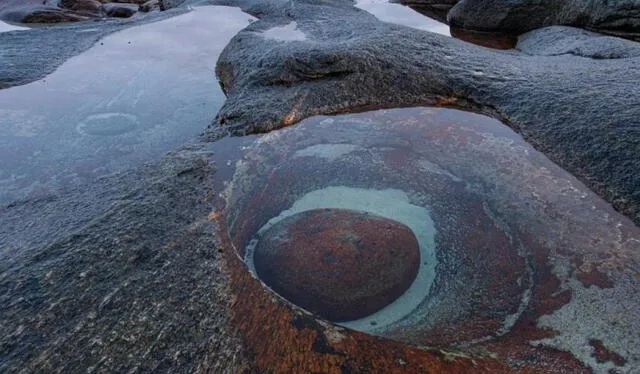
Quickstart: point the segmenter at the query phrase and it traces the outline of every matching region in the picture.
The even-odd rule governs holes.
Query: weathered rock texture
[[[95,18],[104,17],[105,15],[101,10],[98,1],[98,6],[86,0],[64,0],[59,2],[54,0],[39,1],[37,0],[0,0],[0,20],[9,21],[19,23],[59,23],[80,21]]]
[[[138,9],[138,5],[134,4],[109,3],[104,3],[101,8],[101,9],[106,15],[110,17],[127,18],[132,16],[136,13]]]
[[[442,373],[515,372],[507,364],[485,354],[462,354],[455,350],[439,348],[418,348],[334,326],[296,309],[274,297],[248,270],[225,238],[216,236],[216,220],[223,217],[211,207],[218,192],[211,187],[222,182],[213,167],[223,158],[215,144],[190,144],[159,163],[102,178],[94,184],[33,200],[22,201],[0,207],[0,329],[0,371],[4,373],[37,372],[184,372],[207,373],[245,372],[276,373],[291,372]]]
[[[269,185],[253,183],[247,186],[280,199],[291,196],[282,192],[319,181],[330,183],[339,177],[380,186],[409,182],[414,190],[429,189],[451,199],[422,196],[433,208],[441,234],[438,245],[465,250],[442,250],[439,259],[447,271],[440,271],[436,295],[449,300],[434,311],[446,322],[430,327],[431,334],[419,335],[415,329],[399,330],[398,340],[429,339],[431,348],[418,347],[341,328],[318,319],[276,298],[250,273],[223,232],[226,212],[214,207],[224,172],[213,172],[214,164],[222,168],[228,149],[219,144],[190,144],[157,164],[101,178],[94,184],[0,207],[0,329],[0,372],[53,372],[218,372],[505,373],[591,372],[562,347],[582,348],[590,365],[631,373],[639,359],[637,339],[637,299],[631,296],[637,288],[637,228],[557,167],[530,150],[513,134],[480,119],[455,121],[444,110],[429,116],[417,108],[413,112],[343,116],[334,123],[321,118],[256,141],[234,140],[249,146],[243,171],[271,177]],[[375,163],[367,163],[369,171],[389,176],[389,180],[362,178],[339,162],[347,161],[361,170],[362,162],[372,162],[372,153],[360,151],[331,163],[322,157],[286,158],[318,142],[341,144],[347,140],[376,149]],[[495,320],[519,311],[520,298],[530,288],[531,301],[509,332],[500,338],[476,341],[474,349],[449,347],[450,342],[484,335],[503,327]],[[532,230],[523,244],[533,252],[514,251],[508,236],[495,234],[508,227],[521,231]],[[248,189],[240,197],[259,203],[248,207],[261,214],[269,213],[275,201]],[[503,222],[490,212],[517,218]],[[546,339],[540,346],[529,345],[529,339]],[[548,315],[544,325],[536,326],[536,317]],[[402,164],[410,173],[397,173]],[[291,168],[312,173],[291,173]],[[532,251],[547,246],[553,250]],[[608,325],[612,319],[625,322]]]
[[[460,0],[450,11],[447,17],[450,24],[455,27],[477,30],[486,30],[521,33],[547,26],[556,25],[567,25],[605,32],[625,35],[636,38],[640,37],[640,0],[617,0],[613,1],[593,0]]]
[[[550,251],[514,252],[507,246],[487,246],[487,253],[461,252],[438,258],[482,285],[493,293],[473,293],[453,279],[435,289],[455,301],[457,294],[443,292],[448,286],[474,303],[443,305],[441,315],[455,321],[457,316],[443,312],[464,310],[474,314],[475,329],[439,326],[438,334],[425,336],[436,342],[481,336],[504,327],[500,324],[486,323],[499,315],[512,330],[501,338],[477,341],[476,349],[421,348],[332,326],[277,299],[251,275],[229,241],[215,235],[216,222],[225,212],[211,212],[217,174],[213,174],[211,150],[199,144],[155,165],[101,178],[94,184],[0,207],[0,372],[252,372],[343,372],[426,373],[591,372],[592,368],[633,373],[639,361],[637,337],[638,228],[599,201],[577,181],[558,178],[559,168],[515,168],[533,152],[514,152],[509,139],[467,131],[464,122],[421,134],[428,140],[415,144],[415,119],[409,118],[399,129],[398,147],[409,145],[468,175],[472,186],[498,197],[498,211],[520,220],[492,220],[493,227],[535,231],[523,241],[523,248],[546,248]],[[441,104],[484,110],[507,123],[638,222],[638,57],[599,59],[577,56],[570,47],[558,56],[529,55],[520,51],[496,52],[419,31],[381,23],[369,15],[343,4],[293,2],[244,6],[249,12],[264,17],[235,38],[217,67],[230,99],[218,117],[236,133],[262,131],[288,125],[309,115],[396,105]],[[87,43],[73,29],[0,33],[1,55],[1,68],[24,80],[33,75],[15,73],[23,69],[43,74],[38,62],[49,68]],[[490,169],[459,164],[462,152],[433,152],[432,141],[470,154],[506,149],[507,160],[489,158]],[[459,186],[454,192],[473,194],[450,171],[430,163],[407,169],[433,173],[431,188]],[[285,42],[263,38],[258,32],[293,21],[308,35],[307,41]],[[457,195],[458,216],[470,225],[481,225],[475,214],[490,215],[481,199],[468,206]],[[384,164],[393,166],[392,178],[400,178],[399,166],[413,159],[383,148]],[[322,130],[333,137],[326,142],[342,143],[338,129],[348,128],[349,121]],[[262,141],[264,147],[272,146],[274,162],[282,162],[283,144]],[[519,309],[517,301],[532,284],[530,303]],[[489,265],[494,276],[470,271],[470,266]],[[447,226],[449,206],[433,200]],[[484,229],[466,231],[469,249]],[[365,117],[359,141],[372,139]],[[29,35],[48,48],[39,57]],[[267,171],[268,164],[258,157],[252,165],[259,171]],[[381,131],[398,121],[395,116],[382,123]],[[250,197],[264,206],[269,202],[256,193]],[[459,242],[460,235],[452,234],[439,240]],[[493,183],[511,175],[515,184]],[[220,129],[216,126],[206,138],[217,138]],[[498,298],[510,301],[506,306],[494,303]],[[321,158],[315,166],[332,166]],[[332,172],[331,176],[358,176]],[[401,338],[412,339],[412,330]],[[301,135],[299,145],[310,139]]]
[[[359,325],[345,325],[415,346],[463,349],[466,355],[489,355],[510,366],[510,371],[559,373],[608,372],[633,373],[640,363],[640,322],[635,316],[640,309],[640,301],[633,296],[640,290],[640,229],[581,183],[535,150],[510,129],[486,116],[438,108],[406,108],[327,117],[313,117],[291,127],[270,133],[248,147],[226,194],[229,202],[221,217],[228,221],[228,230],[221,230],[221,237],[228,235],[240,258],[258,229],[284,212],[290,213],[309,206],[365,210],[395,220],[402,220],[402,199],[429,211],[429,219],[419,214],[415,224],[405,221],[420,239],[433,221],[435,256],[422,256],[435,267],[433,281],[418,277],[415,285],[428,289],[428,294],[418,295],[419,304],[393,314],[403,319],[382,323],[379,314]],[[255,322],[274,319],[268,306],[253,306],[245,300],[241,316],[253,321],[242,321],[247,344],[278,357],[283,347],[261,347],[270,334],[266,325],[257,333]],[[442,372],[463,372],[459,367],[450,367]],[[608,354],[603,353],[594,341],[599,339]],[[378,323],[373,327],[367,324],[372,320]],[[371,199],[371,194],[385,198]],[[414,364],[418,359],[404,360]]]
[[[229,326],[230,303],[227,274],[223,271],[212,223],[207,220],[211,184],[207,183],[214,170],[203,147],[184,148],[158,164],[100,179],[93,185],[49,195],[40,199],[21,201],[0,207],[0,331],[0,372],[60,373],[85,371],[108,372],[140,371],[145,372],[215,372],[243,365],[242,345]]]
[[[452,27],[480,31],[490,31],[517,34],[552,25],[563,25],[584,28],[601,32],[616,34],[633,38],[640,38],[640,0],[619,0],[613,1],[591,0],[399,0],[399,2],[412,8],[426,15],[449,23]]]
[[[342,3],[297,1],[286,3],[262,3],[244,6],[246,11],[260,18],[236,36],[219,57],[216,70],[228,100],[218,114],[216,122],[235,134],[263,132],[289,125],[311,115],[330,114],[384,107],[423,105],[446,105],[488,113],[517,130],[525,139],[584,182],[640,225],[640,159],[640,94],[636,82],[640,81],[640,59],[635,57],[607,59],[578,57],[569,53],[556,56],[531,55],[512,51],[494,51],[435,34],[381,22],[369,14]],[[261,32],[293,22],[308,36],[306,41],[287,42],[265,38]],[[601,50],[590,50],[589,55],[607,55]],[[588,44],[586,35],[581,42]]]
[[[636,57],[640,57],[640,43],[621,38],[604,35],[576,28],[563,26],[553,26],[523,34],[518,38],[517,49],[529,55],[548,56],[572,55],[595,59],[620,59]]]
[[[160,4],[161,4],[159,0],[150,0],[140,5],[140,11],[145,12],[149,12],[153,10],[160,9]]]

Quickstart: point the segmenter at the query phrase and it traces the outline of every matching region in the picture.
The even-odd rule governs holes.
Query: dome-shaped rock
[[[271,288],[289,301],[332,321],[346,321],[365,317],[391,303],[408,289],[417,275],[420,262],[420,254],[417,239],[407,226],[391,220],[364,212],[340,209],[319,209],[302,212],[281,220],[263,234],[255,249],[253,258],[257,274]]]

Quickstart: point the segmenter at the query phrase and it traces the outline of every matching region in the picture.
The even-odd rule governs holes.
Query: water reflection
[[[451,35],[456,38],[477,45],[495,49],[514,49],[518,41],[518,35],[498,32],[486,32],[467,30],[456,28],[451,28]]]
[[[215,62],[222,49],[239,30],[248,25],[252,17],[235,8],[216,6],[196,7],[192,12],[159,22],[132,28],[106,37],[88,51],[65,62],[57,71],[43,79],[27,85],[0,91],[0,202],[32,195],[45,194],[53,188],[102,174],[152,161],[202,131],[225,100],[214,73]]]
[[[358,0],[355,5],[357,7],[367,11],[383,21],[402,25],[454,37],[473,44],[495,49],[510,49],[514,48],[517,42],[517,35],[494,32],[482,32],[459,29],[451,29],[446,22],[446,11],[442,10],[437,10],[428,6],[424,7],[410,2],[391,3],[385,0]]]
[[[426,17],[406,6],[400,4],[390,3],[385,0],[357,0],[355,6],[372,14],[380,20],[385,22],[394,23],[440,34],[450,36],[449,26],[434,19]]]

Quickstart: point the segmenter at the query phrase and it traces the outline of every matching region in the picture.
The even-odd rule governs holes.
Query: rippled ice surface
[[[223,48],[236,33],[254,19],[236,8],[216,6],[197,7],[191,12],[166,20],[125,30],[106,37],[88,51],[65,62],[58,70],[41,80],[27,85],[0,90],[0,203],[32,196],[45,195],[55,188],[158,159],[163,154],[199,134],[214,117],[225,99],[214,73],[216,60]]]
[[[357,0],[355,6],[372,14],[377,18],[385,22],[394,23],[440,34],[451,36],[449,26],[427,17],[406,6],[398,4],[390,3],[384,0]]]

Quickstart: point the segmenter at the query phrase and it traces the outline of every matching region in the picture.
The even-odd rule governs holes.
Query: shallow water
[[[0,90],[0,203],[19,198],[45,195],[59,187],[156,160],[163,154],[199,134],[210,122],[225,99],[216,79],[214,70],[217,57],[228,42],[238,31],[248,25],[253,18],[236,8],[217,6],[195,7],[192,12],[162,21],[124,30],[104,38],[88,51],[67,61],[48,77],[27,85]]]
[[[427,17],[406,6],[389,2],[384,0],[357,0],[355,6],[372,14],[377,18],[385,22],[394,23],[422,30],[438,33],[444,35],[451,36],[448,25]]]

